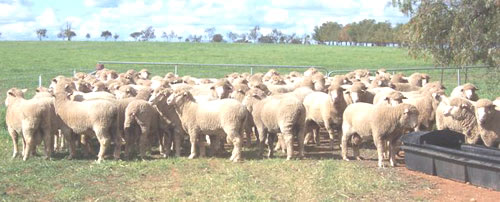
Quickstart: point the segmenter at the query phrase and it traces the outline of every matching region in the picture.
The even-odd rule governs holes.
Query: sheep
[[[54,91],[55,95],[55,100],[54,102],[56,114],[61,117],[62,122],[74,133],[80,134],[87,133],[85,134],[91,133],[95,135],[99,142],[100,146],[97,163],[101,163],[104,159],[105,150],[110,146],[113,136],[115,145],[121,145],[121,137],[117,135],[119,115],[118,107],[111,101],[103,99],[88,100],[79,102],[69,100],[67,91],[68,84],[61,83],[57,85]],[[74,141],[72,141],[72,135],[67,135],[67,138],[70,144],[70,159],[75,155],[75,148]],[[116,146],[114,156],[117,160],[119,157],[120,147]]]
[[[443,130],[447,129],[455,131],[461,133],[465,135],[465,142],[469,144],[476,144],[480,138],[480,131],[478,123],[476,118],[474,105],[466,99],[458,97],[447,98],[443,96],[443,100],[438,106],[436,113],[436,126],[438,130]]]
[[[393,83],[408,83],[408,81],[404,76],[402,73],[399,73],[392,75],[390,82]]]
[[[418,111],[415,106],[407,104],[400,104],[395,106],[381,105],[376,105],[365,103],[355,103],[348,106],[345,110],[343,115],[342,132],[343,130],[341,145],[343,160],[350,161],[347,157],[347,145],[349,140],[351,140],[354,156],[356,159],[360,160],[359,153],[359,144],[361,140],[372,138],[377,148],[378,158],[378,167],[382,167],[384,166],[382,162],[384,148],[386,141],[389,141],[390,165],[395,166],[394,150],[393,146],[395,141],[398,139],[401,134],[401,130],[415,128],[418,120]]]
[[[149,76],[150,76],[150,72],[146,69],[141,69],[138,73],[138,77],[141,79],[148,80]]]
[[[334,130],[340,130],[342,122],[342,115],[347,105],[344,99],[343,94],[344,89],[339,86],[329,86],[328,93],[318,92],[311,93],[306,96],[303,102],[306,110],[306,125],[308,134],[304,143],[308,142],[307,137],[314,129],[314,134],[316,142],[316,145],[319,145],[319,126],[324,126],[329,134],[332,145],[333,145],[334,135]]]
[[[298,137],[299,151],[299,158],[303,158],[305,122],[306,112],[301,100],[297,99],[295,96],[288,94],[266,97],[260,101],[261,97],[250,94],[248,95],[243,102],[251,114],[259,135],[259,151],[261,156],[263,152],[263,147],[267,138],[269,138],[268,143],[269,152],[267,157],[273,157],[273,139],[276,135],[276,133],[282,133],[283,138],[287,149],[287,160],[291,159],[293,155],[293,136]]]
[[[158,112],[148,101],[142,100],[134,100],[128,104],[125,111],[124,128],[125,133],[124,138],[126,143],[125,148],[125,157],[129,158],[130,147],[139,141],[139,149],[140,157],[144,160],[146,157],[146,147],[148,147],[149,139],[156,136],[160,142],[160,145],[163,145],[162,137],[163,132],[166,131],[166,127],[167,123],[162,123],[160,116]]]
[[[481,138],[484,144],[489,147],[494,147],[496,146],[500,148],[500,124],[498,124],[500,120],[500,111],[496,109],[494,103],[487,99],[479,99],[475,105],[475,113],[477,120],[477,124],[479,125],[479,129],[481,136]]]
[[[18,152],[17,143],[17,137],[22,131],[23,137],[23,159],[25,162],[35,150],[36,145],[41,141],[39,135],[43,137],[45,148],[46,159],[50,159],[53,150],[52,135],[52,128],[51,118],[52,102],[51,98],[37,98],[28,100],[24,99],[24,94],[27,89],[20,90],[16,88],[12,88],[7,91],[7,96],[5,102],[7,108],[6,115],[6,122],[8,131],[13,141],[14,148],[12,157],[15,158]]]
[[[247,115],[247,111],[241,103],[233,99],[226,99],[197,103],[194,99],[193,95],[188,91],[182,90],[176,90],[167,100],[167,104],[174,105],[175,109],[181,120],[183,128],[189,135],[191,144],[191,153],[189,157],[191,159],[195,157],[196,153],[196,144],[200,134],[213,135],[222,135],[223,132],[227,137],[228,142],[232,142],[233,146],[233,151],[230,160],[236,162],[241,160],[241,134],[243,130],[243,125]],[[200,150],[200,156],[204,156],[204,149],[203,146]]]
[[[230,95],[229,97],[233,99],[235,99],[241,102],[242,102],[245,96],[246,92],[247,92],[251,89],[245,84],[236,84],[238,85],[233,85],[233,90]]]
[[[319,72],[316,68],[312,67],[309,68],[305,71],[303,75],[306,77],[309,76],[311,76]]]
[[[367,88],[363,83],[359,82],[355,82],[350,87],[350,88],[345,91],[344,92],[344,97],[348,105],[349,104],[360,102],[371,103],[373,102],[374,94],[368,91],[367,92]]]
[[[75,84],[76,90],[84,93],[88,93],[92,91],[92,89],[91,91],[92,87],[91,84],[83,80],[79,80],[75,81]]]
[[[98,82],[93,83],[92,88],[92,92],[107,91],[109,92],[109,90],[105,83],[101,81],[96,81]]]
[[[408,77],[408,83],[414,86],[422,87],[424,85],[428,83],[430,78],[428,74],[422,73],[414,73]]]
[[[382,104],[388,104],[394,106],[403,102],[403,99],[408,99],[400,92],[392,89],[390,90],[381,91],[377,93],[376,92],[373,102],[373,104],[377,105]]]
[[[80,101],[94,99],[115,99],[115,97],[113,94],[106,92],[102,91],[85,93],[77,91],[73,91],[71,96],[70,99],[74,101]]]
[[[122,85],[124,86],[120,86],[118,90],[114,91],[114,92],[116,99],[122,99],[131,97],[135,97],[137,95],[137,91],[132,87],[129,85]]]
[[[460,97],[473,101],[477,101],[479,98],[477,94],[476,93],[477,90],[479,90],[476,86],[470,83],[466,83],[466,84],[459,86],[453,89],[452,94],[451,92],[450,97]]]
[[[416,91],[420,90],[420,87],[413,85],[409,83],[389,83],[389,86],[394,89],[398,91],[405,92]]]
[[[335,75],[335,76],[331,78],[330,86],[331,85],[335,85],[333,86],[337,85],[339,86],[341,85],[352,84],[352,82],[344,75]]]
[[[181,150],[180,146],[181,144],[181,138],[187,133],[183,130],[182,126],[181,121],[173,106],[171,105],[167,105],[167,100],[169,96],[174,92],[170,89],[157,89],[152,95],[149,100],[149,103],[156,107],[157,110],[160,115],[160,117],[165,123],[169,123],[167,126],[167,131],[164,137],[162,150],[165,149],[164,154],[165,157],[169,156],[172,142],[173,140],[175,152],[175,156],[180,156]]]
[[[414,131],[418,131],[427,130],[427,131],[432,130],[435,123],[436,111],[439,104],[443,95],[444,97],[444,91],[440,91],[438,92],[431,92],[423,93],[417,96],[413,95],[414,96],[408,96],[408,98],[403,100],[403,103],[413,104],[418,110],[419,112],[418,122],[417,126]]]
[[[493,104],[497,107],[494,107],[498,110],[500,110],[500,97],[497,97],[495,101],[493,101]]]

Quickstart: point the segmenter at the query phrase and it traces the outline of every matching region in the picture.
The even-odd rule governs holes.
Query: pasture
[[[334,200],[417,200],[426,199],[411,194],[413,190],[422,190],[432,188],[432,183],[405,175],[394,168],[376,169],[375,149],[369,147],[362,150],[362,156],[368,157],[369,161],[355,162],[340,161],[340,151],[337,147],[333,154],[325,149],[306,145],[306,160],[285,161],[284,153],[279,153],[276,159],[257,159],[255,147],[243,149],[244,162],[235,164],[228,161],[226,156],[191,160],[186,157],[163,159],[153,152],[153,160],[143,161],[138,160],[124,161],[108,160],[102,164],[95,164],[94,159],[65,160],[66,153],[57,153],[52,161],[46,161],[41,157],[34,157],[25,162],[18,158],[11,160],[12,142],[5,127],[5,105],[0,106],[0,198],[8,201],[27,200],[53,201],[58,200],[186,200],[191,201],[196,199],[209,200],[309,200],[313,201]],[[93,70],[97,61],[134,61],[230,64],[317,65],[332,70],[339,69],[424,67],[432,66],[430,61],[412,59],[406,55],[406,50],[395,48],[310,46],[296,45],[228,44],[109,42],[0,42],[0,98],[5,101],[5,93],[10,87],[30,88],[28,95],[32,95],[38,83],[38,76],[42,74],[44,86],[49,85],[49,79],[59,75],[70,76],[74,70],[88,72]],[[479,86],[478,96],[493,99],[500,94],[498,70],[474,69],[469,71],[468,81]],[[232,72],[250,72],[246,69],[222,67],[181,67],[178,74],[199,77],[220,77]],[[137,70],[148,68],[153,75],[163,75],[174,70],[171,66],[109,65],[105,66],[120,72],[133,68]],[[445,71],[444,81],[448,94],[456,84],[456,70]],[[432,80],[439,80],[439,71],[429,71]],[[293,69],[279,69],[281,73]],[[253,70],[265,72],[264,68]],[[414,72],[402,72],[408,75]]]

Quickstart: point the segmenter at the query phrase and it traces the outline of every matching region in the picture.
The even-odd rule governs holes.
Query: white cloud
[[[46,8],[40,16],[38,16],[35,18],[38,24],[43,27],[49,27],[56,26],[58,23],[54,12],[52,8]]]

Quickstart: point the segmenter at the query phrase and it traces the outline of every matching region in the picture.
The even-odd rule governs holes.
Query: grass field
[[[362,155],[369,157],[372,161],[354,162],[339,161],[339,151],[323,153],[311,152],[314,148],[308,147],[306,160],[286,162],[281,153],[277,159],[258,159],[254,148],[245,149],[243,155],[245,162],[235,164],[228,162],[227,157],[223,157],[189,160],[185,157],[142,161],[116,161],[110,160],[97,166],[92,159],[65,160],[66,153],[56,154],[53,161],[45,161],[39,156],[23,162],[19,159],[11,160],[12,144],[5,127],[5,108],[2,104],[0,112],[0,200],[14,201],[25,200],[57,201],[82,200],[196,200],[304,200],[319,201],[342,200],[418,200],[407,193],[416,188],[429,188],[428,183],[400,175],[391,169],[376,169],[374,149],[364,149]],[[38,76],[42,75],[45,85],[56,75],[71,75],[74,71],[91,71],[98,60],[199,63],[216,64],[256,64],[324,66],[329,70],[367,68],[371,69],[431,66],[430,62],[408,58],[404,49],[393,48],[281,45],[225,44],[108,42],[0,42],[0,99],[5,100],[5,91],[12,87],[30,88],[31,95],[38,82]],[[490,99],[500,95],[498,70],[469,70],[469,81],[479,85],[479,95]],[[181,67],[178,72],[182,75],[191,75],[199,77],[219,77],[234,71],[250,71],[246,69],[219,67],[211,68]],[[106,67],[123,71],[130,68],[140,69],[146,67],[155,75],[162,75],[174,69],[169,66],[110,65]],[[456,85],[455,71],[446,71],[445,83],[450,90]],[[439,79],[437,71],[431,71],[433,80]],[[265,71],[265,69],[256,69],[253,71]]]

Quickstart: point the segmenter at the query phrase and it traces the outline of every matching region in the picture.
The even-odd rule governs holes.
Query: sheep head
[[[27,89],[21,89],[21,90],[16,88],[12,88],[8,90],[6,94],[7,94],[7,96],[5,102],[5,106],[8,107],[11,102],[11,99],[16,98],[24,98],[24,95],[27,91]]]
[[[223,99],[229,97],[229,95],[231,92],[233,88],[233,87],[227,79],[220,79],[213,85],[210,88],[215,96],[219,99]]]
[[[469,116],[466,115],[474,114],[472,104],[468,101],[465,99],[457,97],[454,97],[449,101],[449,105],[445,110],[443,114],[446,116],[451,116],[453,119],[458,120],[463,120]]]
[[[366,92],[367,88],[364,84],[360,82],[355,82],[350,89],[346,91],[346,95],[347,94],[351,97],[351,101],[354,103],[360,102],[361,101],[363,96]]]
[[[462,87],[461,91],[465,98],[470,99],[468,100],[476,101],[478,96],[477,97],[476,91],[479,90],[475,85],[468,83],[466,84],[464,84],[463,89]]]
[[[153,104],[157,104],[164,101],[169,98],[169,96],[174,92],[170,89],[158,89],[154,91],[149,99],[149,103]]]
[[[403,113],[400,118],[399,121],[402,127],[409,129],[412,129],[417,127],[418,123],[418,119],[419,113],[416,107],[412,105],[408,104],[401,104],[402,107],[403,105]]]
[[[401,92],[397,91],[394,91],[390,93],[384,99],[389,105],[394,106],[395,106],[402,103],[403,101],[403,99],[407,99]]]
[[[187,102],[196,102],[193,96],[189,91],[185,90],[176,90],[168,97],[167,102],[168,105],[173,105],[180,106]]]
[[[149,78],[150,74],[150,72],[146,69],[141,69],[138,74],[138,76],[139,78],[147,80]]]
[[[477,120],[478,124],[481,125],[485,124],[492,116],[491,116],[495,111],[495,105],[490,100],[486,99],[479,99],[476,104],[475,113]]]
[[[338,85],[331,85],[328,89],[328,93],[331,98],[333,103],[338,103],[338,101],[342,101],[344,100],[343,93],[345,89]]]

